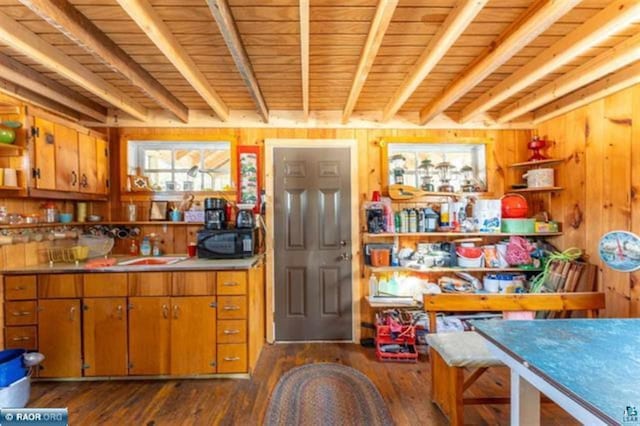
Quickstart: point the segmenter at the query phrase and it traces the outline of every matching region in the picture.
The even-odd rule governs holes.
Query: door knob
[[[345,247],[347,245],[347,241],[343,240],[340,240],[339,245],[343,247]]]
[[[339,258],[339,260],[344,261],[350,261],[352,259],[352,255],[348,253],[342,253]]]

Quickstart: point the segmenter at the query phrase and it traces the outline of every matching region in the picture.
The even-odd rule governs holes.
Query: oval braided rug
[[[350,367],[332,363],[319,363],[301,366],[293,369],[282,376],[272,393],[264,424],[269,426],[288,425],[393,425],[392,420],[385,402],[376,387],[365,375]]]

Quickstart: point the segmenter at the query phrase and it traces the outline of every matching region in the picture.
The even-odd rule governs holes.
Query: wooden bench
[[[549,311],[565,313],[576,311],[585,311],[588,318],[598,317],[598,310],[605,307],[605,293],[584,293],[513,294],[441,294],[424,296],[424,310],[428,313],[430,334],[427,338],[430,348],[432,400],[449,419],[452,426],[463,425],[463,409],[465,404],[499,404],[509,403],[509,397],[465,398],[463,394],[488,368],[503,365],[488,351],[483,338],[474,332],[447,333],[437,334],[436,314],[443,312],[484,312]],[[465,369],[472,370],[465,379]]]

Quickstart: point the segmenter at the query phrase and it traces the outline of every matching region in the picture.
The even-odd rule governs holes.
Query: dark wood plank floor
[[[142,424],[151,425],[208,425],[212,424],[245,425],[261,424],[269,401],[269,395],[283,373],[298,365],[317,362],[334,362],[352,366],[367,375],[381,392],[396,423],[400,425],[445,425],[447,421],[430,401],[429,364],[423,360],[416,364],[378,363],[372,350],[349,344],[285,344],[265,347],[253,378],[249,380],[185,380],[151,381],[71,382],[34,382],[30,407],[68,407],[71,425],[99,424],[116,425]],[[477,406],[464,409],[466,423],[477,425],[508,425],[508,405],[500,406]],[[508,372],[503,369],[492,369],[468,391],[475,395],[508,395]],[[570,416],[555,405],[544,404],[542,419],[544,425],[565,425],[574,423]]]

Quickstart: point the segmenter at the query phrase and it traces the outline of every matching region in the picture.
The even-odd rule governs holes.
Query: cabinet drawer
[[[243,373],[247,372],[247,348],[246,344],[221,344],[217,346],[217,373]]]
[[[36,276],[32,275],[27,276],[8,276],[4,278],[5,288],[5,300],[18,300],[35,299],[37,296]]]
[[[77,298],[82,297],[82,276],[78,274],[60,274],[58,275],[40,275],[38,278],[38,292],[39,298],[47,299],[52,298],[58,299],[63,298]]]
[[[16,349],[37,350],[37,331],[35,326],[27,326],[25,327],[7,327],[5,330],[5,345],[6,349]]]
[[[22,301],[18,302],[5,302],[5,321],[6,325],[32,325],[37,324],[37,305],[36,301]]]
[[[87,274],[83,276],[83,291],[84,297],[126,297],[128,292],[127,287],[127,273],[96,273],[94,274]]]
[[[217,273],[217,295],[243,295],[247,293],[247,273],[243,271],[226,271]]]
[[[146,272],[141,273],[128,273],[128,282],[129,296],[169,296],[171,293],[171,280],[172,274],[168,272]]]
[[[200,272],[172,272],[172,296],[207,296],[216,294],[216,273],[209,271],[204,271]]]
[[[246,320],[220,320],[217,325],[217,342],[222,344],[229,343],[246,343]]]
[[[218,319],[245,319],[247,311],[246,304],[246,296],[218,296],[217,311],[217,315]]]

